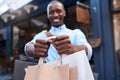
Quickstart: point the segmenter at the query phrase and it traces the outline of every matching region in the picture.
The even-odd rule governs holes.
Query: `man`
[[[45,57],[46,57],[46,61],[49,62],[49,61],[58,59],[61,54],[71,54],[78,51],[83,50],[85,50],[89,60],[90,60],[92,53],[92,49],[90,45],[87,41],[85,35],[78,29],[72,30],[68,29],[64,23],[64,18],[66,15],[66,13],[64,7],[62,3],[58,1],[52,1],[48,4],[47,9],[47,16],[51,23],[51,29],[49,31],[51,35],[55,35],[56,37],[53,42],[53,40],[46,40],[47,38],[47,34],[46,36],[45,32],[41,32],[36,35],[32,40],[25,45],[25,52],[28,56],[36,58]]]

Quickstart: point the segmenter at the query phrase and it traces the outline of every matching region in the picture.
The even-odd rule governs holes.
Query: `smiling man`
[[[54,1],[50,3],[47,8],[47,12],[48,18],[53,26],[58,27],[64,24],[64,18],[66,15],[65,9],[64,8],[62,4],[58,2]]]
[[[52,35],[56,36],[54,40],[50,39],[49,40],[47,39],[48,37],[45,32],[41,32],[36,35],[35,36],[32,40],[25,45],[25,52],[27,56],[34,57],[34,58],[47,57],[45,58],[47,62],[52,61],[50,60],[55,60],[59,58],[61,54],[71,54],[78,51],[85,50],[89,60],[90,60],[90,59],[92,55],[92,49],[89,43],[88,43],[84,34],[81,30],[77,29],[74,30],[68,29],[64,23],[64,18],[66,15],[66,14],[63,4],[60,2],[55,0],[53,1],[52,1],[48,4],[47,9],[47,16],[51,23],[51,30],[50,28],[49,32],[52,37]]]

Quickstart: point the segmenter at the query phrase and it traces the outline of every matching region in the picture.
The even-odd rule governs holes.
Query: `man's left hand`
[[[71,43],[69,36],[65,35],[60,35],[62,36],[57,36],[53,44],[56,49],[57,50],[59,54],[71,54],[75,52],[74,49],[74,48]]]

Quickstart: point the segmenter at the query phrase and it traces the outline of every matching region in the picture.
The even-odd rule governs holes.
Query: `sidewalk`
[[[11,73],[8,73],[4,74],[0,74],[0,80],[13,80],[13,74]]]
[[[13,71],[7,70],[0,67],[0,80],[13,80]]]

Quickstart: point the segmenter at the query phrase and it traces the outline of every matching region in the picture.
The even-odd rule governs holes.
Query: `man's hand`
[[[53,43],[54,47],[55,47],[59,54],[71,54],[75,52],[73,47],[69,38],[70,37],[66,35],[62,35],[60,36],[56,36],[56,38]]]
[[[34,44],[35,49],[34,50],[35,54],[34,52],[36,58],[45,57],[49,56],[48,55],[47,52],[48,54],[48,50],[50,46],[50,44],[47,40],[39,39],[35,41],[37,42]]]

